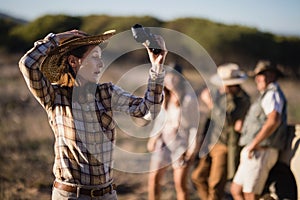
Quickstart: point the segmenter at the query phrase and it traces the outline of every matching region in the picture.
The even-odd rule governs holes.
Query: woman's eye
[[[99,58],[100,57],[98,53],[95,53],[95,55],[94,53],[92,57],[97,58]]]

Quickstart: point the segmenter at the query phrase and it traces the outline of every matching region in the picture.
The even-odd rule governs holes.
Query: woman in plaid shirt
[[[117,199],[112,173],[112,156],[115,138],[115,123],[113,119],[113,112],[118,111],[124,112],[132,116],[141,118],[150,113],[152,117],[158,114],[163,97],[162,97],[164,73],[163,65],[167,52],[163,38],[156,35],[155,38],[162,50],[160,54],[154,54],[145,43],[152,66],[149,72],[148,88],[143,99],[135,96],[110,83],[98,83],[103,65],[101,56],[103,44],[113,35],[113,31],[107,32],[101,35],[89,36],[81,31],[73,30],[56,34],[50,33],[43,39],[35,42],[34,47],[27,52],[19,61],[19,66],[29,89],[48,114],[49,122],[55,137],[55,159],[53,169],[55,179],[52,194],[52,199]]]

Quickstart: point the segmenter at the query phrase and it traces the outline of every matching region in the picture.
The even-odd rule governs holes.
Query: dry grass
[[[8,57],[2,55],[0,65],[0,96],[0,164],[0,199],[6,200],[9,199],[50,199],[52,183],[54,178],[52,174],[53,154],[53,136],[47,121],[46,114],[27,89],[18,69],[17,63],[19,56],[12,57],[7,61]],[[119,200],[136,199],[147,199],[147,173],[141,174],[133,174],[119,171],[115,171],[115,180],[118,185]],[[300,94],[297,88],[298,83],[289,81],[283,81],[282,84],[289,101],[289,123],[299,123],[300,115],[300,109],[298,105],[300,98]],[[163,195],[163,199],[175,199],[175,193],[173,185],[171,170],[168,170],[162,185]],[[255,90],[251,81],[244,86],[251,95],[255,96]],[[115,79],[123,73],[119,70],[112,70],[109,78]],[[145,141],[135,143],[133,147],[145,151]],[[125,147],[126,141],[121,133],[117,142]],[[196,199],[198,198],[190,182],[191,188],[191,198]]]

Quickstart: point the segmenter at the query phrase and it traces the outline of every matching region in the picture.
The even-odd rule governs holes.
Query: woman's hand
[[[147,144],[147,148],[149,152],[153,152],[155,150],[156,140],[157,142],[157,137],[150,137],[150,139],[149,139]]]
[[[143,43],[143,44],[146,48],[148,52],[149,57],[152,64],[152,70],[158,73],[161,73],[163,70],[163,66],[167,52],[166,45],[164,39],[159,35],[154,35],[154,38],[159,46],[161,50],[162,51],[158,54],[155,54],[151,51],[146,43]]]
[[[257,145],[253,142],[252,142],[247,146],[248,154],[248,158],[251,159],[252,159],[255,154],[255,150],[257,149]]]
[[[213,106],[213,102],[211,96],[211,95],[208,88],[205,88],[200,95],[201,100],[206,104],[209,110],[212,110]]]

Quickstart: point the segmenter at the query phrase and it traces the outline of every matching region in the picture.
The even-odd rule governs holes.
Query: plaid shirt
[[[55,136],[55,160],[53,170],[56,179],[72,183],[86,185],[96,185],[106,183],[112,181],[112,167],[113,160],[112,156],[113,152],[115,137],[115,123],[113,119],[113,112],[118,111],[124,112],[135,117],[142,117],[149,113],[156,116],[160,110],[160,105],[163,99],[162,94],[164,73],[160,74],[156,74],[150,70],[150,75],[148,83],[148,88],[144,98],[137,97],[110,83],[98,84],[91,87],[89,85],[84,88],[72,88],[51,84],[39,69],[41,62],[50,50],[54,48],[56,44],[47,37],[43,40],[37,41],[32,49],[27,52],[21,59],[19,63],[19,67],[30,90],[35,97],[47,112],[49,118],[49,122]]]

